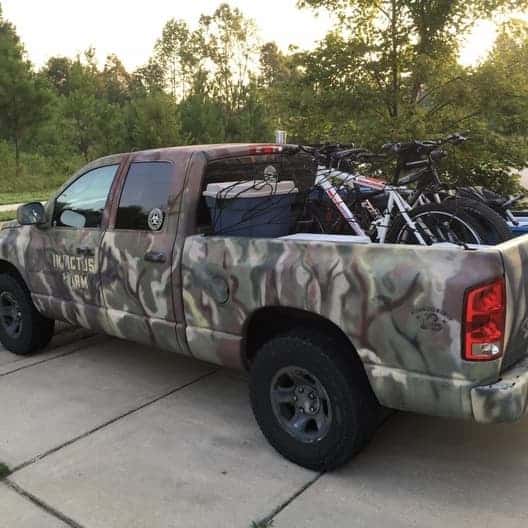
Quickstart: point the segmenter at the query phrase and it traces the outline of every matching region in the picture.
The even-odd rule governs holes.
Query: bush
[[[84,164],[81,157],[48,157],[38,154],[21,153],[20,172],[17,177],[14,150],[11,146],[4,142],[0,142],[0,193],[17,193],[23,191],[46,194],[57,188],[79,168]]]
[[[0,480],[1,480],[7,477],[10,473],[11,472],[7,465],[0,463]]]

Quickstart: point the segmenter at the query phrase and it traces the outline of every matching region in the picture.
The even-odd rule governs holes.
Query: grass
[[[21,192],[16,192],[0,193],[0,205],[14,204],[31,202],[32,201],[44,201],[48,199],[52,191],[49,191],[49,193],[43,191],[39,192],[31,191],[23,191]]]
[[[2,463],[0,463],[0,480],[1,480],[7,477],[11,472],[8,466]]]
[[[1,212],[0,213],[0,223],[12,220],[16,218],[16,210],[11,210],[13,211]]]
[[[253,521],[250,527],[251,528],[271,528],[273,525],[273,520],[263,520],[261,521]]]

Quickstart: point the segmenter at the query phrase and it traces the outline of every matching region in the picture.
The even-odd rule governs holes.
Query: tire
[[[459,208],[476,220],[477,224],[483,244],[494,245],[504,242],[512,238],[512,232],[505,219],[490,207],[484,203],[476,200],[464,198],[456,199],[458,209]]]
[[[20,279],[11,274],[0,274],[0,341],[7,350],[20,355],[27,355],[35,352],[45,347],[52,338],[54,331],[54,321],[44,317],[38,312],[33,303],[28,289]]]
[[[346,463],[367,444],[380,421],[381,409],[373,393],[361,363],[341,341],[306,329],[299,329],[273,338],[261,347],[252,366],[250,380],[250,394],[253,411],[259,427],[271,445],[287,459],[305,468],[317,471],[332,470]],[[296,377],[297,385],[289,386],[288,376]],[[290,402],[277,404],[285,398]],[[322,424],[319,428],[316,419]],[[310,399],[315,392],[315,399]]]
[[[468,214],[459,200],[454,199],[445,201],[440,204],[431,203],[416,207],[407,213],[415,221],[420,220],[422,224],[426,224],[433,236],[432,238],[423,228],[419,228],[419,232],[428,244],[443,242],[448,242],[472,244],[483,244],[483,227],[477,219]],[[406,223],[402,215],[398,214],[392,222],[385,239],[385,243],[406,244],[420,244]],[[440,229],[435,229],[435,226],[440,226]]]

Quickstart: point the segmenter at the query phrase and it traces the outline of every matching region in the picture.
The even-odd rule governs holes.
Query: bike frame
[[[323,166],[319,166],[315,183],[323,189],[355,233],[361,236],[367,236],[355,216],[342,199],[338,191],[330,180],[337,179],[342,181],[343,185],[347,185],[351,183],[371,189],[383,191],[388,194],[388,205],[384,212],[382,217],[373,222],[376,229],[378,243],[384,243],[388,232],[395,207],[396,207],[404,219],[407,225],[421,245],[427,245],[427,243],[418,230],[416,224],[411,218],[408,213],[412,208],[410,204],[403,198],[399,192],[400,188],[388,185],[382,181],[364,177],[356,174],[340,171],[336,169],[329,169]]]
[[[330,177],[333,171],[323,166],[318,166],[316,184],[320,186],[325,192],[329,198],[358,237],[359,236],[365,237],[367,236],[365,232],[361,227],[355,216],[345,203],[339,194],[339,192],[331,182]]]

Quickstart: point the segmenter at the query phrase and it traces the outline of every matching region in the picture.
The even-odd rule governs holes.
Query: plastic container
[[[273,238],[284,236],[289,233],[292,222],[292,205],[298,192],[293,181],[267,182],[260,180],[244,182],[228,182],[209,184],[203,194],[211,215],[214,233],[219,235],[232,236]]]

